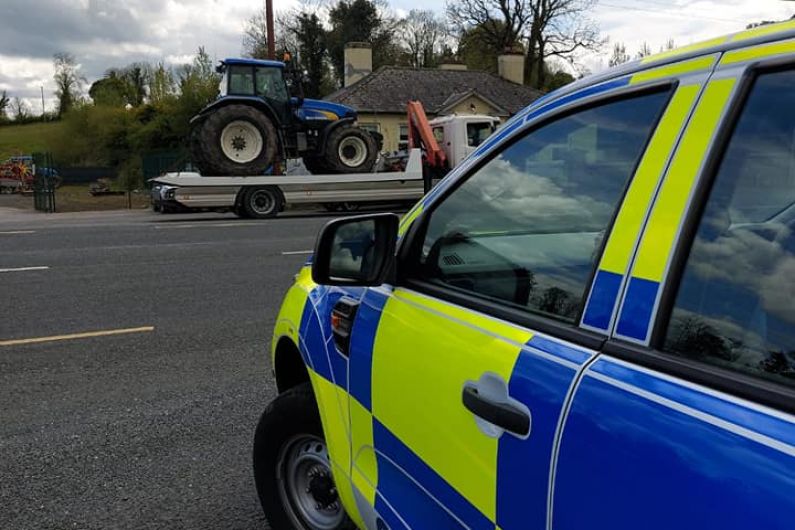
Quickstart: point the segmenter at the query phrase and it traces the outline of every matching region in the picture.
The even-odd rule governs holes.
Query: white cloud
[[[48,99],[53,95],[51,55],[60,52],[72,52],[83,66],[83,72],[90,82],[100,77],[107,68],[144,60],[183,64],[203,44],[214,59],[240,55],[244,22],[264,5],[262,0],[126,0],[1,0],[0,5],[0,85],[15,95],[39,101],[39,86],[43,83]],[[622,41],[633,54],[644,40],[657,50],[670,37],[680,45],[743,29],[746,23],[766,19],[787,19],[795,9],[790,3],[772,0],[601,0],[591,15],[611,42]],[[414,8],[444,11],[445,0],[390,0],[392,12],[405,13]],[[593,71],[603,68],[612,45],[608,44],[602,54],[583,57],[582,61]],[[277,10],[285,10],[297,5],[300,0],[280,0],[275,3]]]

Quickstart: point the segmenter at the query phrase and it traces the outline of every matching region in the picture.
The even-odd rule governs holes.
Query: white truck
[[[154,209],[161,211],[180,209],[204,209],[232,211],[241,217],[266,218],[275,216],[289,205],[304,204],[320,204],[331,210],[351,210],[368,203],[413,203],[423,196],[438,179],[458,164],[495,130],[499,123],[499,118],[483,115],[454,115],[441,117],[428,122],[420,104],[412,102],[409,109],[410,136],[408,157],[402,170],[377,172],[321,175],[203,176],[197,173],[169,173],[151,180],[158,188],[158,200],[153,202]]]

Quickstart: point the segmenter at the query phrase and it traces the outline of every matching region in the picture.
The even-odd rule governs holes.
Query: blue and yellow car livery
[[[331,287],[313,283],[310,263],[303,267],[286,296],[275,327],[272,345],[273,366],[280,392],[309,381],[315,395],[339,498],[352,521],[361,529],[548,529],[793,528],[795,497],[795,404],[786,392],[743,391],[744,380],[736,383],[664,360],[655,350],[655,333],[666,304],[664,299],[689,221],[700,213],[710,168],[742,100],[759,69],[786,69],[795,66],[795,22],[787,22],[715,39],[646,58],[575,83],[541,99],[515,116],[403,217],[399,233],[405,237],[413,223],[492,154],[538,124],[580,108],[665,85],[671,95],[649,139],[620,204],[592,276],[577,327],[584,340],[551,328],[537,329],[400,285],[369,287]],[[529,436],[487,435],[461,403],[461,385],[488,377],[506,382],[510,396],[527,405],[532,414]],[[334,346],[331,311],[343,296],[359,302],[347,354]]]

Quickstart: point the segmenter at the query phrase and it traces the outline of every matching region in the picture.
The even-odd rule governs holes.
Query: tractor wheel
[[[254,107],[243,105],[230,105],[211,112],[209,116],[201,123],[191,144],[192,155],[201,172],[206,175],[241,175],[246,176],[263,174],[266,168],[272,164],[277,152],[277,137],[276,130],[270,119]]]
[[[302,160],[305,167],[310,173],[314,175],[327,174],[330,172],[325,164],[323,159],[318,157],[310,156],[304,156]]]
[[[335,173],[360,173],[372,171],[378,156],[377,143],[368,131],[349,125],[339,127],[332,131],[327,140],[325,162],[330,170]]]

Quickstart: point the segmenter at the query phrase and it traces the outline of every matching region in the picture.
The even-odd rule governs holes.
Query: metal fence
[[[51,213],[56,211],[55,193],[56,187],[61,183],[54,165],[51,153],[33,153],[33,188],[34,206],[36,210]]]

